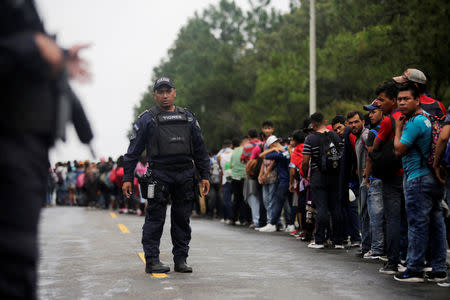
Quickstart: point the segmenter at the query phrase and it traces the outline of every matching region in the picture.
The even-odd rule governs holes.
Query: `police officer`
[[[209,191],[209,157],[201,133],[200,127],[193,114],[186,109],[174,105],[176,91],[173,81],[167,77],[161,77],[155,81],[153,88],[153,96],[157,105],[142,113],[134,124],[129,147],[124,159],[123,193],[127,197],[131,197],[134,168],[141,154],[146,147],[149,164],[148,179],[148,187],[143,188],[142,195],[148,199],[148,203],[143,231],[142,242],[145,253],[147,273],[166,273],[170,271],[169,267],[160,262],[159,255],[159,246],[165,220],[167,204],[171,201],[171,234],[173,247],[172,251],[176,272],[191,273],[193,269],[186,263],[191,236],[190,219],[195,199],[194,163],[201,179],[202,194],[206,195]]]
[[[57,119],[58,91],[55,80],[61,77],[61,72],[65,66],[73,77],[82,77],[88,73],[82,65],[78,53],[84,46],[75,46],[64,52],[45,32],[32,0],[1,0],[0,5],[0,172],[0,187],[1,192],[0,203],[0,299],[37,299],[36,292],[38,253],[38,242],[37,235],[40,207],[45,200],[49,165],[48,158],[48,150],[56,137]]]

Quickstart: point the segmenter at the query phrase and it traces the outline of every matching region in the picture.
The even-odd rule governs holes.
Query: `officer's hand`
[[[132,193],[132,183],[130,182],[124,182],[122,186],[123,195],[127,198],[131,198],[130,197]]]
[[[210,188],[210,184],[209,180],[205,179],[202,179],[201,183],[202,187],[202,188],[201,192],[203,196],[206,196],[209,192]]]
[[[49,37],[41,33],[34,34],[34,39],[37,47],[42,57],[49,65],[51,69],[51,75],[54,76],[59,73],[62,69],[64,65],[64,57],[62,49]]]
[[[66,66],[70,77],[77,80],[81,82],[88,82],[91,78],[91,74],[88,69],[88,63],[79,56],[79,52],[84,49],[85,49],[91,46],[88,44],[84,44],[80,45],[75,45],[68,49],[68,56],[66,62]]]

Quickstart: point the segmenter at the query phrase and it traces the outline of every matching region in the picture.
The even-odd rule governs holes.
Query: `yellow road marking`
[[[111,212],[110,215],[112,218],[117,218],[117,215],[115,213]]]
[[[146,262],[144,252],[139,252],[138,255],[145,264]]]
[[[156,278],[167,278],[167,274],[165,273],[152,273],[153,277]],[[138,252],[138,255],[145,264],[146,262],[144,252]]]
[[[123,224],[118,224],[118,226],[123,233],[130,233],[129,229]]]

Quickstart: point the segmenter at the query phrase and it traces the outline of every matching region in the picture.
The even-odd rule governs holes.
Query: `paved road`
[[[54,207],[42,210],[40,233],[41,252],[39,294],[42,299],[275,299],[450,299],[450,289],[438,287],[434,284],[416,284],[395,282],[391,276],[379,274],[377,270],[381,263],[364,261],[355,256],[355,250],[337,250],[333,249],[317,250],[308,249],[305,244],[282,233],[260,233],[246,228],[228,226],[216,221],[201,219],[192,219],[193,235],[189,260],[195,271],[191,274],[169,273],[166,278],[157,278],[144,272],[145,265],[139,255],[142,250],[140,239],[144,218],[131,215],[117,215],[113,218],[109,211],[72,207]],[[173,267],[169,226],[170,222],[168,217],[161,243],[161,260]]]

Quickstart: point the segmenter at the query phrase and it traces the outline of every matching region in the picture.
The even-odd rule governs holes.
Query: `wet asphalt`
[[[192,218],[191,225],[193,229],[190,256],[187,262],[195,269],[192,274],[173,273],[172,248],[170,234],[170,219],[167,217],[161,244],[161,260],[170,265],[171,269],[166,278],[158,278],[144,271],[145,265],[139,255],[143,251],[141,244],[143,217],[118,214],[113,218],[110,211],[75,207],[53,207],[44,209],[41,215],[40,232],[39,299],[329,299],[450,299],[450,289],[440,287],[432,283],[404,283],[395,281],[391,275],[383,275],[378,272],[382,262],[364,260],[355,256],[356,249],[329,249],[317,250],[309,249],[306,244],[289,236],[285,232],[261,233],[244,227],[225,225],[215,220]],[[118,224],[123,224],[121,231]]]

